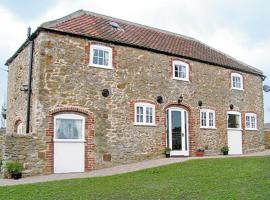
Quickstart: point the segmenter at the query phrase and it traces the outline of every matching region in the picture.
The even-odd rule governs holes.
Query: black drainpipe
[[[31,29],[29,26],[28,31],[28,39],[30,42],[30,57],[29,66],[28,83],[28,89],[27,104],[27,108],[26,125],[26,133],[29,133],[30,125],[30,112],[31,102],[32,86],[32,74],[33,62],[34,46],[34,41],[32,37],[31,39]]]

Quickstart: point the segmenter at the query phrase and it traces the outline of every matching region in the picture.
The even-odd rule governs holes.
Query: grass
[[[241,199],[245,200],[252,199],[270,199],[270,157],[244,157],[240,158],[213,159],[193,160],[186,162],[124,174],[106,177],[101,177],[58,181],[34,184],[0,187],[0,199],[6,199],[11,200],[15,199],[40,200],[46,199],[55,200],[99,199],[118,200],[140,199],[147,200],[156,199],[154,200],[162,199],[166,200],[171,199],[192,199],[196,200],[205,199],[211,199],[215,200],[224,199]]]

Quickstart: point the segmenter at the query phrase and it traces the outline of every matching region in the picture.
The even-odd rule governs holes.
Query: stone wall
[[[258,131],[243,131],[243,153],[262,150],[263,146],[263,105],[262,84],[261,77],[240,72],[244,79],[244,91],[231,90],[231,73],[236,71],[186,59],[178,58],[139,49],[110,44],[104,44],[113,47],[114,69],[104,69],[88,66],[89,56],[89,45],[103,43],[65,35],[59,35],[42,31],[36,40],[35,63],[33,78],[34,84],[32,103],[32,114],[31,125],[33,134],[26,138],[14,137],[7,145],[14,153],[7,149],[5,157],[9,159],[8,155],[29,155],[31,159],[24,158],[32,174],[41,173],[46,173],[46,167],[49,161],[40,156],[46,152],[46,158],[54,152],[48,151],[53,138],[45,136],[51,128],[52,119],[49,113],[59,107],[69,107],[73,106],[82,108],[93,114],[95,121],[93,125],[94,133],[94,148],[90,153],[94,155],[93,169],[100,168],[152,158],[160,157],[164,147],[166,110],[170,105],[179,106],[176,101],[181,94],[183,99],[181,106],[189,111],[190,152],[192,156],[196,147],[207,147],[206,154],[219,154],[221,147],[227,144],[227,112],[230,104],[234,104],[234,110],[241,112],[243,117],[246,112],[255,112],[258,116]],[[136,101],[146,101],[151,102],[156,106],[157,126],[134,126],[134,108],[131,104]],[[19,78],[9,91],[9,98],[10,104],[8,108],[8,126],[11,131],[16,117],[15,113],[25,104],[22,97],[17,97],[14,87],[18,88],[22,82]],[[190,63],[190,81],[172,80],[172,60],[180,60]],[[202,108],[207,108],[215,110],[216,116],[216,129],[200,129],[200,109],[198,105],[200,99],[203,103]],[[19,56],[11,63],[9,82],[15,79],[16,73],[12,71],[24,60]],[[20,153],[12,146],[17,138],[18,144],[24,153]],[[108,89],[111,95],[106,98],[101,95],[102,89]],[[164,103],[158,104],[155,98],[160,95],[164,98]],[[36,145],[34,149],[27,149],[34,145]],[[21,116],[25,115],[23,110]]]
[[[39,174],[43,173],[43,169],[45,164],[45,153],[38,137],[34,135],[14,135],[6,134],[3,138],[3,146],[4,144],[3,153],[3,158],[4,162],[13,161],[17,161],[23,164],[24,168],[23,175],[25,176]]]
[[[264,133],[264,139],[265,149],[270,149],[270,130],[265,130]]]

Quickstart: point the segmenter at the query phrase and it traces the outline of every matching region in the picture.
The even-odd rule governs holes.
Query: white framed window
[[[245,118],[246,130],[257,130],[257,115],[254,113],[246,113]]]
[[[243,90],[243,76],[240,74],[236,73],[232,73],[231,76],[231,88],[234,89],[239,90]]]
[[[16,132],[18,135],[22,135],[23,133],[23,124],[20,120],[16,125]]]
[[[63,141],[67,142],[68,141],[74,142],[79,141],[84,141],[85,139],[84,135],[85,129],[85,117],[82,116],[77,114],[69,113],[63,113],[65,114],[61,114],[55,115],[54,120],[54,141]]]
[[[112,48],[110,47],[99,45],[91,45],[90,48],[90,66],[103,68],[107,69],[111,69],[113,68],[112,63]]]
[[[189,81],[189,64],[181,61],[173,61],[173,67],[172,65],[173,71],[172,69],[173,73],[173,79],[181,80],[185,81]]]
[[[238,130],[242,128],[241,123],[241,113],[239,112],[233,111],[229,111],[227,117],[227,125],[228,129],[238,129]]]
[[[137,125],[155,125],[155,106],[153,104],[147,103],[135,103],[135,120],[134,124]]]
[[[201,109],[200,112],[200,127],[203,128],[210,128],[214,129],[216,128],[215,125],[215,112],[214,110],[206,109]]]

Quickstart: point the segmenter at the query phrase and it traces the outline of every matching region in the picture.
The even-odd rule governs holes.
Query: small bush
[[[22,163],[20,163],[16,161],[17,162],[8,162],[5,164],[5,168],[8,172],[9,173],[18,173],[22,172],[23,168],[23,167]]]

